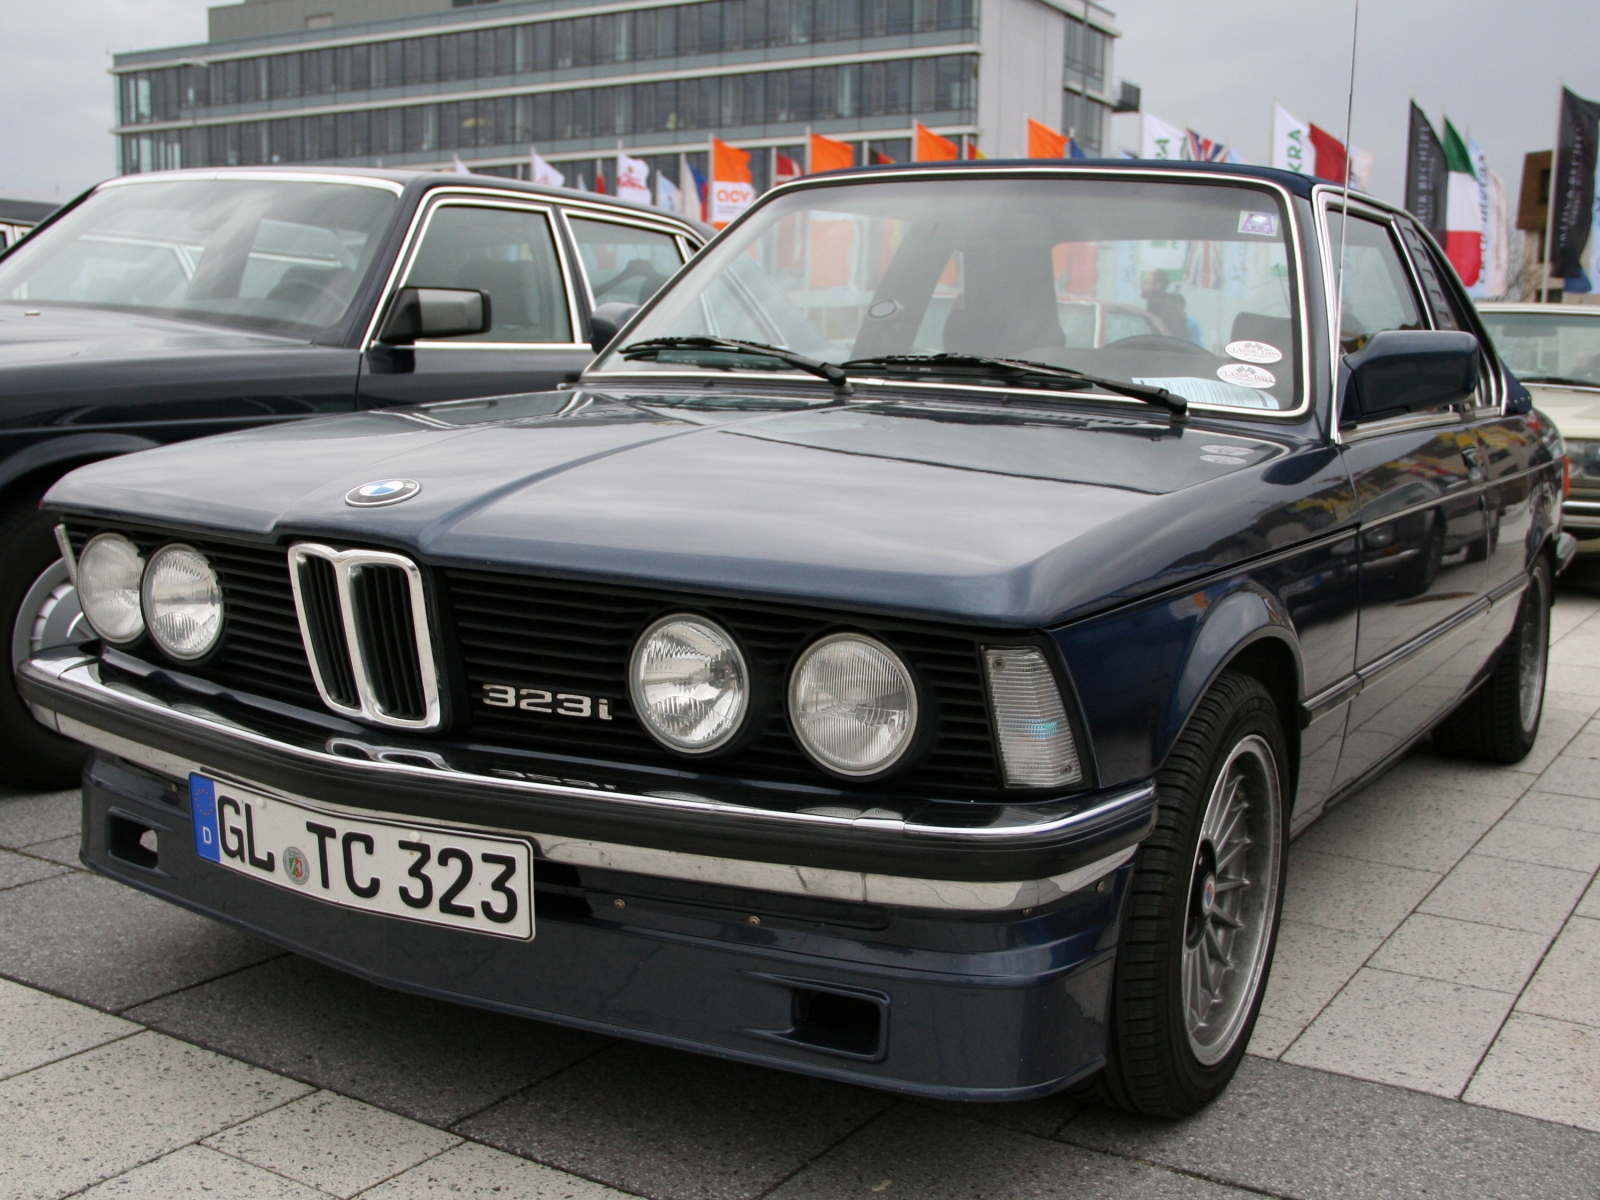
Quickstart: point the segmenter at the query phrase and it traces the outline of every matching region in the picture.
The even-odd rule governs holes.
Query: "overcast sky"
[[[1600,0],[1363,0],[1352,141],[1377,155],[1371,188],[1380,196],[1402,198],[1407,102],[1413,95],[1437,124],[1442,112],[1483,143],[1491,164],[1515,190],[1524,152],[1552,144],[1558,81],[1600,99]],[[1125,35],[1118,44],[1116,74],[1142,85],[1145,109],[1172,123],[1236,144],[1247,161],[1265,161],[1273,100],[1339,135],[1345,120],[1353,0],[1106,0]],[[111,79],[106,73],[112,51],[204,41],[206,24],[204,0],[2,0],[5,12],[0,58],[0,191],[74,192],[114,172]],[[1116,119],[1114,144],[1138,145],[1134,117]]]

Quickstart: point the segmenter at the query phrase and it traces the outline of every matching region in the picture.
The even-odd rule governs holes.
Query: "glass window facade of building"
[[[977,56],[967,51],[978,26],[978,0],[706,0],[617,12],[517,20],[497,5],[492,26],[344,39],[337,45],[246,54],[224,48],[161,56],[147,68],[119,62],[117,83],[123,172],[197,166],[322,162],[419,161],[526,153],[529,143],[556,154],[599,139],[689,143],[716,132],[858,120],[864,128],[907,128],[914,119],[966,126],[975,121]],[[488,20],[492,11],[474,6],[461,19]]]
[[[1112,104],[1107,102],[1109,64],[1112,35],[1085,20],[1069,14],[1066,21],[1062,130],[1073,136],[1091,157],[1103,154]]]

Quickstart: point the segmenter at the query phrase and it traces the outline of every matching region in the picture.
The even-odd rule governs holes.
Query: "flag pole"
[[[1565,89],[1564,74],[1558,78],[1558,97],[1556,129],[1552,147],[1552,157],[1547,194],[1547,216],[1543,252],[1543,270],[1540,282],[1540,303],[1549,303],[1549,281],[1553,274],[1553,232],[1556,201],[1557,168],[1560,154],[1560,139],[1564,105]]]

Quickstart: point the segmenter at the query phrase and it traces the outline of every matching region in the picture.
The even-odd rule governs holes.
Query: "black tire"
[[[1514,627],[1498,653],[1491,675],[1432,732],[1435,749],[1452,757],[1505,764],[1520,762],[1533,748],[1540,726],[1549,647],[1549,613],[1553,595],[1553,574],[1548,557],[1542,555],[1533,563]]]
[[[8,498],[0,508],[0,628],[5,638],[4,681],[0,691],[0,784],[22,791],[62,790],[78,786],[88,749],[45,728],[37,721],[17,690],[13,669],[13,648],[22,605],[40,576],[61,558],[53,534],[54,519],[38,510],[39,490]]]
[[[1107,1067],[1089,1086],[1090,1095],[1138,1115],[1170,1118],[1190,1115],[1214,1099],[1229,1083],[1246,1051],[1270,970],[1281,908],[1288,840],[1289,784],[1287,750],[1277,706],[1260,682],[1247,676],[1225,672],[1203,698],[1157,776],[1159,810],[1156,828],[1141,846],[1129,890],[1113,978],[1108,1027]],[[1232,779],[1243,747],[1259,758],[1263,746],[1270,752],[1270,764],[1260,761],[1259,796],[1244,803],[1254,840],[1237,851],[1239,871],[1253,861],[1256,880],[1230,884],[1242,896],[1257,886],[1258,935],[1249,952],[1249,977],[1240,974],[1231,1017],[1212,1045],[1196,1043],[1186,1006],[1185,976],[1202,902],[1206,913],[1221,907],[1218,864],[1202,877],[1206,843],[1201,836],[1226,766]]]

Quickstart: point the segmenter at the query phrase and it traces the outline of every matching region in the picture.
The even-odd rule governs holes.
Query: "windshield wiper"
[[[1556,375],[1531,375],[1519,377],[1519,382],[1526,384],[1533,384],[1563,386],[1572,386],[1588,388],[1600,388],[1600,379],[1585,379]]]
[[[837,396],[850,395],[853,390],[844,371],[838,365],[813,359],[791,351],[756,342],[701,335],[655,338],[629,344],[618,351],[624,359],[658,359],[661,352],[706,350],[720,353],[772,359],[809,373],[830,383]]]
[[[872,369],[904,372],[921,375],[963,375],[1004,379],[1048,379],[1076,383],[1078,389],[1097,387],[1109,392],[1141,400],[1166,409],[1175,424],[1187,421],[1188,405],[1186,399],[1159,387],[1083,373],[1075,370],[1022,360],[955,353],[893,354],[846,361],[840,365],[842,369],[857,371]]]

